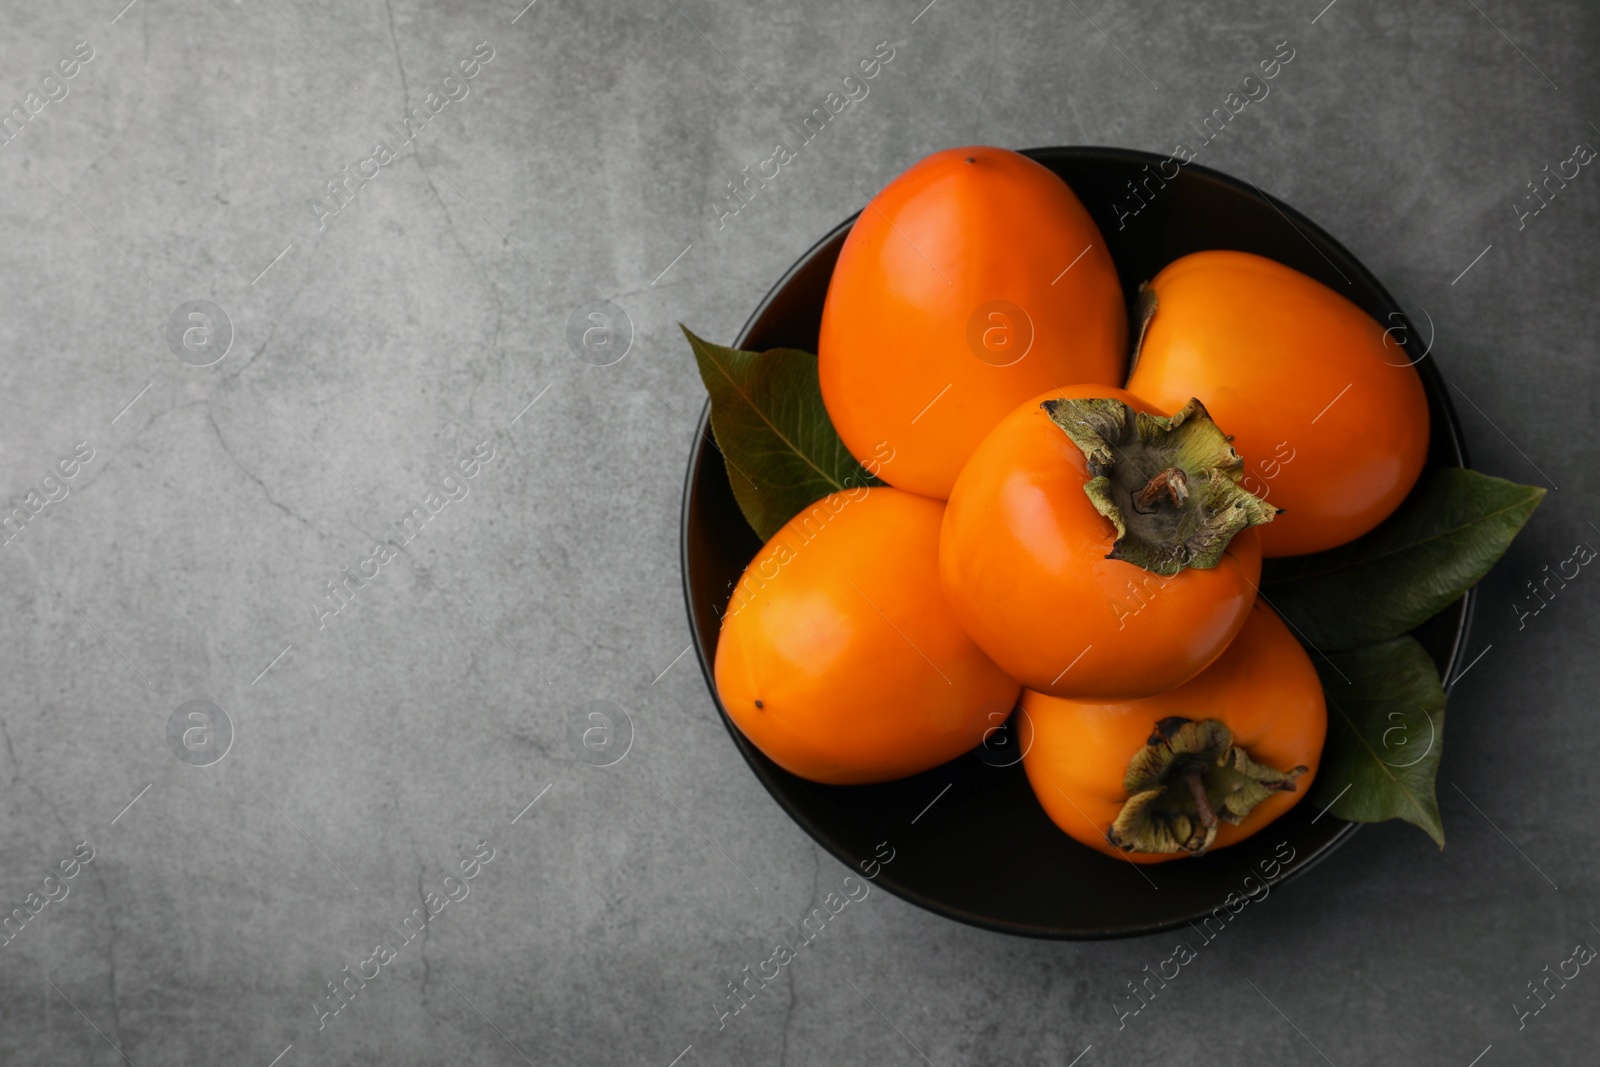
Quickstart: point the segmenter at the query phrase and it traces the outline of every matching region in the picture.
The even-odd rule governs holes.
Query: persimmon
[[[717,692],[734,724],[769,758],[797,776],[828,784],[884,782],[932,768],[976,746],[993,723],[991,715],[1013,707],[1020,688],[958,627],[944,601],[938,578],[938,543],[943,504],[886,486],[833,493],[787,523],[752,560],[736,587],[721,628],[714,669]]]
[[[1203,251],[1174,260],[1148,284],[1147,298],[1154,301],[1126,388],[1161,408],[1198,396],[1233,439],[1247,466],[1247,487],[1282,510],[1280,518],[1261,532],[1263,554],[1272,557],[1318,552],[1355,539],[1380,524],[1406,497],[1424,466],[1430,435],[1427,400],[1412,358],[1380,323],[1333,289],[1276,261],[1237,251]]]
[[[1271,509],[1237,485],[1239,458],[1196,401],[1168,419],[1138,397],[1120,389],[1081,385],[1043,393],[1022,404],[986,437],[960,475],[947,504],[940,544],[940,580],[957,619],[982,649],[1030,690],[1080,699],[1120,699],[1154,695],[1187,681],[1217,658],[1244,623],[1256,593],[1262,559],[1255,525],[1272,519]]]
[[[1233,844],[1257,832],[1302,800],[1315,777],[1328,726],[1323,690],[1309,657],[1273,610],[1258,599],[1236,639],[1213,665],[1184,685],[1151,698],[1101,703],[1072,701],[1024,691],[1018,731],[1025,771],[1041,805],[1061,830],[1090,847],[1139,862],[1161,862]]]
[[[820,383],[825,406],[846,447],[864,464],[885,441],[897,457],[878,476],[898,487],[943,500],[964,463],[988,430],[1025,398],[1057,384],[1083,382],[1119,385],[1125,372],[1127,329],[1122,290],[1105,242],[1077,196],[1054,172],[1018,153],[991,147],[966,147],[934,153],[900,175],[870,201],[846,238],[828,288],[818,343]]]

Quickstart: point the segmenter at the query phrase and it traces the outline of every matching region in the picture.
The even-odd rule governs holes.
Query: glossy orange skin
[[[1191,397],[1199,397],[1246,461],[1246,488],[1284,511],[1260,532],[1264,555],[1272,557],[1318,552],[1360,537],[1386,518],[1411,490],[1425,463],[1430,434],[1428,407],[1420,378],[1411,362],[1422,350],[1421,340],[1386,335],[1386,328],[1336,291],[1275,261],[1242,252],[1208,251],[1188,255],[1167,266],[1151,282],[1159,304],[1126,387],[1158,406],[1178,406]]]
[[[791,521],[756,555],[736,588],[721,629],[714,670],[718,693],[735,724],[763,753],[790,772],[824,784],[885,782],[937,766],[978,745],[987,729],[1013,707],[1020,689],[956,625],[940,591],[936,566],[942,503],[888,487],[834,493]]]
[[[971,146],[938,152],[917,163],[884,188],[862,212],[841,249],[826,299],[818,344],[821,389],[828,413],[848,449],[866,464],[886,441],[895,458],[874,473],[895,486],[938,499],[946,498],[962,466],[989,429],[1025,398],[1056,384],[1082,382],[1119,385],[1126,372],[1126,315],[1120,284],[1100,232],[1072,190],[1048,169],[1013,151]],[[999,300],[1022,312],[984,307]],[[1019,352],[1031,327],[1031,346]]]
[[[1039,406],[1047,398],[1116,397],[1137,410],[1165,414],[1124,390],[1082,385],[1052,390],[1029,399],[996,426],[967,463],[948,501],[941,537],[940,572],[945,593],[961,625],[994,660],[1029,689],[1079,699],[1119,699],[1150,696],[1182,684],[1213,662],[1244,623],[1255,596],[1261,565],[1259,540],[1254,527],[1235,536],[1218,567],[1185,570],[1165,579],[1128,562],[1106,559],[1116,537],[1114,525],[1096,511],[1082,488],[1090,477],[1083,454]]]
[[[1283,772],[1302,765],[1309,769],[1296,780],[1294,792],[1277,792],[1260,803],[1238,826],[1221,823],[1212,849],[1221,848],[1253,835],[1306,797],[1316,774],[1328,726],[1323,691],[1313,664],[1283,622],[1264,602],[1257,601],[1237,638],[1211,667],[1183,686],[1148,699],[1107,703],[1081,703],[1024,691],[1018,736],[1025,753],[1023,765],[1036,795],[1052,820],[1074,839],[1100,851],[1146,864],[1181,858],[1184,854],[1124,853],[1105,837],[1127,798],[1123,780],[1130,758],[1146,743],[1157,722],[1169,716],[1223,721],[1234,733],[1234,742],[1256,760]]]

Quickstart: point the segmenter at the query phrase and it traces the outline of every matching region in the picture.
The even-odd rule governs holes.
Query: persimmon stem
[[[1183,775],[1195,801],[1200,821],[1207,830],[1218,826],[1218,819],[1210,803],[1200,768],[1192,767]]]
[[[1167,495],[1174,506],[1181,507],[1189,496],[1188,476],[1184,470],[1178,467],[1169,467],[1152,476],[1146,484],[1133,498],[1135,509],[1148,514],[1161,496]]]

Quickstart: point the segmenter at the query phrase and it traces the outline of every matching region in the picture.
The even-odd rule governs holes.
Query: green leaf
[[[747,521],[763,541],[770,539],[788,520],[816,501],[832,493],[863,486],[883,485],[859,464],[840,439],[825,409],[820,389],[816,355],[795,349],[774,349],[759,354],[705,342],[680,324],[694,353],[701,376],[711,398],[711,422],[716,442],[726,461],[733,493]]]
[[[1521,485],[1465,469],[1447,468],[1428,471],[1401,507],[1374,531],[1356,541],[1320,554],[1266,561],[1261,591],[1311,647],[1325,651],[1345,650],[1387,640],[1410,631],[1454,602],[1483,577],[1506,550],[1546,493],[1542,488]]]
[[[1314,656],[1326,696],[1329,730],[1316,780],[1308,800],[1351,822],[1378,822],[1399,818],[1423,828],[1442,849],[1444,837],[1434,784],[1443,742],[1445,696],[1431,658],[1415,639],[1405,636],[1376,645],[1322,657]]]

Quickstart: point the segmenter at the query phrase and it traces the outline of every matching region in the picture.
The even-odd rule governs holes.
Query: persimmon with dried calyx
[[[714,670],[717,691],[731,719],[758,749],[789,772],[825,784],[855,784],[888,781],[935,767],[978,745],[994,720],[1012,709],[1020,688],[954,623],[938,581],[938,543],[943,504],[887,486],[833,493],[789,521],[752,560],[735,589],[718,638]]]
[[[1126,369],[1126,317],[1120,281],[1097,226],[1071,189],[1049,169],[1017,153],[990,146],[941,151],[912,166],[876,195],[860,214],[843,245],[827,292],[818,344],[821,389],[828,414],[849,451],[865,464],[885,441],[897,458],[880,476],[897,487],[943,500],[962,466],[988,430],[1024,399],[1059,383],[1090,382],[1119,386]]]
[[[1041,805],[1061,830],[1092,848],[1139,862],[1161,862],[1234,844],[1259,831],[1304,797],[1315,777],[1328,727],[1324,695],[1315,667],[1281,619],[1263,602],[1257,600],[1237,638],[1213,665],[1185,685],[1151,698],[1111,702],[1080,702],[1024,692],[1019,730],[1025,771]]]
[[[1182,684],[1213,662],[1243,625],[1255,597],[1261,562],[1257,525],[1272,519],[1272,509],[1238,486],[1240,458],[1197,400],[1168,417],[1125,390],[1076,385],[1033,397],[1000,422],[969,459],[948,500],[940,542],[940,576],[947,597],[961,625],[1000,666],[1030,689],[1083,700],[1147,697]]]
[[[1160,407],[1198,396],[1228,433],[1247,464],[1247,486],[1284,512],[1278,520],[1261,532],[1263,554],[1269,557],[1314,553],[1351,541],[1379,525],[1405,498],[1424,467],[1430,436],[1428,404],[1410,347],[1340,293],[1278,262],[1239,251],[1205,251],[1182,257],[1161,270],[1145,289],[1146,323],[1126,388]]]

